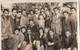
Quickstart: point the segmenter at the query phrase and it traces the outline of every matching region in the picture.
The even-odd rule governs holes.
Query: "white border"
[[[80,49],[80,44],[79,46],[80,42],[79,44],[80,39],[79,35],[80,37],[79,28],[79,4],[80,0],[0,0],[0,21],[1,21],[1,7],[1,3],[21,3],[25,2],[23,3],[32,2],[77,2],[77,22],[78,20],[77,24],[78,34],[77,38],[78,40],[78,50]],[[0,22],[0,34],[1,35],[1,22]],[[0,37],[0,39],[1,40],[1,37],[1,36]],[[0,48],[2,46],[0,45]],[[0,42],[1,45],[1,42],[1,41],[0,41]],[[1,50],[1,48],[0,49]]]

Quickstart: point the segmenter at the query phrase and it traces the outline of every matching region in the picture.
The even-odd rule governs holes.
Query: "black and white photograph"
[[[1,3],[1,49],[4,50],[78,50],[78,44],[77,37],[78,33],[77,28],[78,23],[77,20],[77,2],[23,2],[25,3],[21,2],[23,3]]]

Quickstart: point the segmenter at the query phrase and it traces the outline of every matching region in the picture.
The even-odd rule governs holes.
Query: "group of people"
[[[40,6],[36,8],[34,4],[33,4],[29,11],[26,11],[26,9],[17,9],[13,8],[12,11],[11,11],[8,9],[4,9],[2,14],[1,17],[1,25],[2,29],[1,27],[2,37],[2,50],[77,50],[77,37],[76,39],[77,35],[77,14],[76,16],[77,11],[75,7],[68,7],[67,5],[63,5],[64,9],[67,8],[69,11],[70,9],[70,12],[66,11],[61,11],[63,10],[59,8],[61,7],[55,6],[54,8],[50,8],[50,6],[45,6],[45,7],[42,5],[38,5]],[[11,14],[9,13],[11,12]]]

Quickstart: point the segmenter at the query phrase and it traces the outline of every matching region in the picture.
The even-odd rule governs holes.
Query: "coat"
[[[51,50],[56,50],[57,48],[57,44],[61,42],[61,40],[57,34],[54,34],[52,39],[51,37],[48,33],[47,37],[48,36],[47,40],[47,44],[48,42],[53,43],[55,44],[50,46],[48,44],[48,48],[46,49]]]

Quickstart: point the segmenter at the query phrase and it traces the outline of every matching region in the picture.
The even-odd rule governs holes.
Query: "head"
[[[31,26],[34,26],[34,24],[33,20],[30,20],[29,23]]]
[[[27,32],[30,36],[31,34],[31,30],[29,29],[27,29]]]
[[[49,30],[49,34],[52,35],[54,34],[53,30]]]
[[[43,17],[43,15],[39,15],[39,20],[45,19]]]
[[[30,14],[34,14],[34,11],[32,10],[30,10]]]
[[[33,18],[30,16],[32,15],[28,13],[28,18]]]
[[[43,8],[42,7],[42,5],[39,5],[39,9]]]
[[[76,12],[76,7],[75,9],[74,7],[70,9],[72,14],[75,14]]]
[[[33,10],[35,8],[35,4],[33,4],[32,6]]]
[[[35,12],[36,14],[40,14],[40,10],[37,8],[36,7]]]
[[[50,11],[48,9],[46,12],[47,15],[50,15]]]
[[[69,16],[68,12],[63,12],[64,17],[66,18],[70,17]]]
[[[25,33],[26,32],[26,28],[24,27],[21,28],[22,33]]]
[[[59,13],[59,8],[55,7],[57,8],[54,8],[53,10],[56,14]]]
[[[39,11],[43,12],[44,10],[44,8],[40,8],[42,9]]]
[[[19,33],[20,28],[19,30],[18,28],[14,30],[14,34],[18,35]]]
[[[8,9],[4,9],[3,12],[4,15],[7,16],[9,15],[9,10]]]
[[[68,39],[71,35],[71,32],[70,31],[66,31],[65,34]]]
[[[17,9],[12,9],[12,13],[15,17],[17,14]]]
[[[39,28],[39,31],[40,35],[43,35],[43,28]]]
[[[22,14],[25,15],[26,15],[26,11],[27,10],[23,9]]]
[[[49,29],[47,28],[45,28],[44,31],[46,33],[48,33]]]
[[[17,17],[21,17],[22,15],[21,11],[19,11],[18,10]]]

